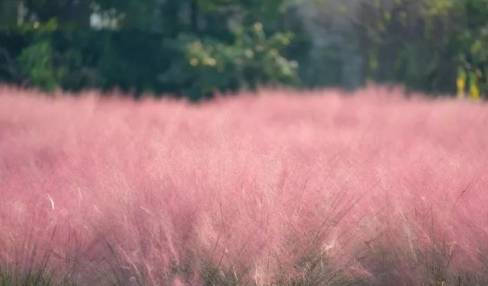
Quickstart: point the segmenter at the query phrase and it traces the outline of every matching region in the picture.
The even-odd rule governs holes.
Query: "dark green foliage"
[[[205,96],[217,91],[228,91],[240,88],[255,88],[264,84],[283,83],[292,84],[296,82],[296,63],[287,59],[280,53],[290,42],[291,34],[276,33],[271,37],[267,37],[262,28],[262,23],[256,23],[249,29],[236,32],[234,41],[230,43],[223,43],[210,38],[182,38],[185,52],[181,62],[174,62],[169,72],[162,75],[160,80],[168,84],[179,84],[185,93],[193,97],[200,94]]]
[[[379,81],[405,83],[408,87],[430,91],[455,92],[457,71],[461,66],[469,73],[476,72],[483,93],[487,94],[488,40],[488,0],[421,0],[417,1],[403,0],[392,1],[388,0],[367,2],[361,9],[360,16],[356,23],[357,32],[361,37],[362,48],[365,52],[366,63],[366,72],[369,78]]]
[[[470,76],[470,83],[475,83],[482,95],[488,94],[488,0],[396,0],[356,1],[354,12],[349,12],[340,7],[337,11],[330,12],[331,7],[337,8],[339,2],[335,0],[319,0],[312,2],[296,0],[122,0],[77,1],[73,0],[23,0],[23,9],[18,9],[19,0],[0,0],[0,81],[38,87],[48,90],[59,88],[76,91],[87,88],[111,89],[116,88],[140,94],[144,92],[167,93],[198,99],[206,97],[217,91],[231,91],[241,88],[280,84],[310,87],[335,85],[354,86],[367,80],[403,84],[410,88],[436,92],[454,93],[456,89],[456,78],[461,72]],[[327,38],[327,34],[313,32],[318,25],[325,30],[334,17],[345,23],[331,37],[343,37],[342,41],[322,46],[319,38]],[[328,15],[314,19],[308,19],[302,8],[308,5],[313,10],[329,11]],[[90,27],[90,18],[95,13],[104,19],[101,27]],[[352,55],[358,55],[358,61],[350,60]]]
[[[4,25],[0,33],[0,80],[50,90],[58,88],[76,91],[86,88],[99,88],[105,90],[117,88],[139,94],[144,92],[167,93],[188,96],[194,100],[211,95],[214,91],[230,91],[242,88],[252,88],[267,84],[292,84],[298,82],[296,71],[297,63],[283,56],[292,38],[292,32],[286,30],[282,24],[283,10],[279,9],[284,4],[284,0],[275,0],[264,3],[259,1],[184,0],[180,1],[114,1],[108,0],[92,1],[89,6],[87,1],[61,0],[39,1],[24,1],[27,12],[22,25]],[[89,27],[90,14],[94,12],[113,20],[112,24],[98,29]]]

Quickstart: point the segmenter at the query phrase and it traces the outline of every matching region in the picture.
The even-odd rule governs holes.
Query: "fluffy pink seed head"
[[[488,257],[488,202],[487,187],[488,137],[484,131],[488,123],[488,105],[444,98],[428,99],[417,94],[407,99],[401,89],[370,87],[357,91],[353,98],[338,90],[299,92],[280,90],[264,90],[194,105],[182,101],[146,99],[138,102],[116,97],[104,98],[92,92],[78,97],[45,96],[31,91],[1,87],[0,95],[0,268],[19,272],[40,269],[55,273],[60,280],[67,277],[82,285],[134,283],[153,285],[198,285],[237,280],[264,286],[279,281],[303,281],[365,280],[381,285],[423,285],[442,278],[447,281],[465,273],[487,273]]]

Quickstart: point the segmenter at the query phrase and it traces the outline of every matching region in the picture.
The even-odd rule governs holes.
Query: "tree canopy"
[[[488,89],[488,0],[342,0],[123,0],[0,0],[0,81],[50,89],[61,88],[69,90],[88,88],[112,89],[119,88],[139,94],[143,92],[168,93],[199,99],[210,95],[214,92],[279,84],[309,87],[313,86],[336,85],[354,87],[368,80],[401,83],[410,88],[438,92],[455,93],[457,81],[464,80],[467,86],[475,86],[479,93],[486,94]]]

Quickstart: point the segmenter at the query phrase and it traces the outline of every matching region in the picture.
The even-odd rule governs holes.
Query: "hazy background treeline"
[[[488,94],[488,0],[223,0],[0,0],[0,81],[51,90],[57,88],[76,91],[85,88],[97,88],[108,90],[116,87],[139,94],[143,92],[168,93],[188,96],[193,99],[205,97],[218,90],[225,91],[275,84],[305,87],[339,86],[350,88],[358,87],[369,81],[384,83],[401,83],[412,89],[446,93],[465,93],[475,97]]]

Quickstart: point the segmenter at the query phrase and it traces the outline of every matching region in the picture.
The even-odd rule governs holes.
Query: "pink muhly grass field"
[[[420,95],[407,95],[400,89],[370,87],[350,95],[338,90],[302,92],[279,90],[266,90],[194,104],[172,99],[135,101],[117,96],[101,97],[94,91],[77,96],[47,95],[19,89],[2,87],[0,93],[0,285],[13,285],[197,285],[488,285],[488,105],[448,98],[428,99]]]

